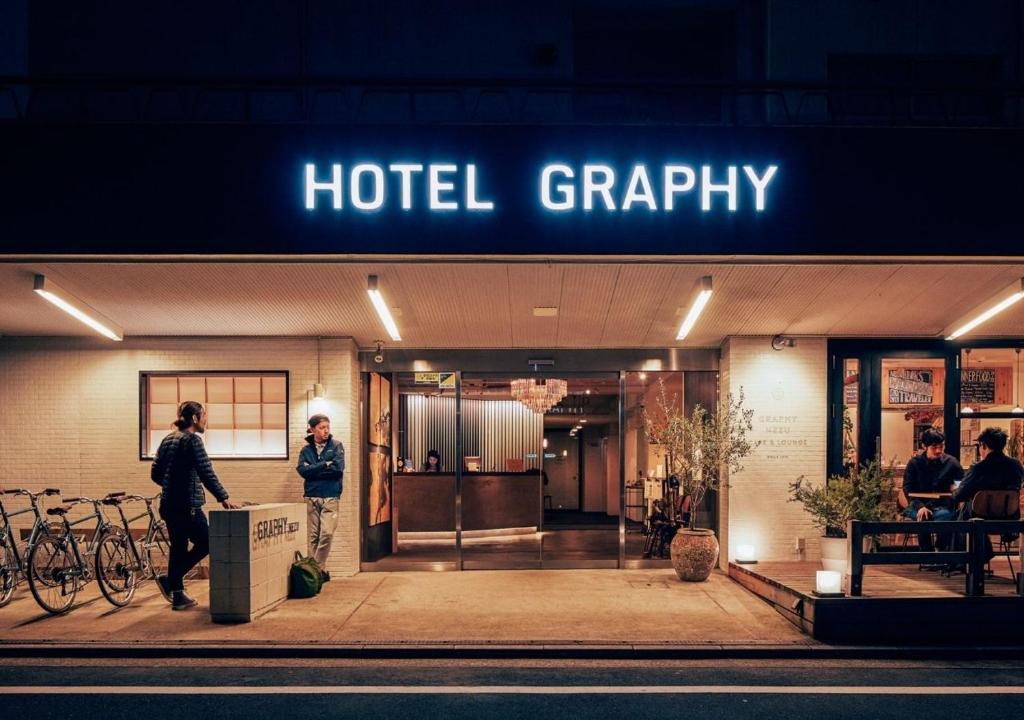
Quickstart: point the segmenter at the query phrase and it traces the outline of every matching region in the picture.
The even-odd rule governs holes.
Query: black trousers
[[[209,526],[206,515],[201,508],[168,508],[160,507],[160,514],[167,524],[170,544],[168,567],[168,585],[171,591],[183,590],[183,578],[193,567],[209,554]]]

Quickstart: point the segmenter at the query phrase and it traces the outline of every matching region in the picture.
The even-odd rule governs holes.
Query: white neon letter
[[[542,205],[547,209],[557,211],[571,210],[575,208],[575,186],[571,183],[560,183],[554,186],[564,199],[556,201],[552,199],[551,188],[552,175],[556,173],[570,180],[575,176],[573,171],[568,165],[560,164],[552,164],[544,167],[541,174],[540,191]]]
[[[702,167],[701,188],[701,203],[703,212],[711,210],[711,192],[725,192],[728,196],[728,211],[737,211],[737,166],[728,165],[728,181],[724,184],[716,184],[711,181],[711,167],[706,165]]]
[[[431,210],[454,210],[458,209],[458,205],[456,201],[442,201],[440,196],[442,192],[446,192],[454,190],[454,183],[450,182],[442,182],[440,178],[441,173],[453,173],[457,171],[457,166],[453,164],[431,164],[429,167],[429,206]]]
[[[642,203],[646,204],[649,210],[653,211],[657,210],[656,202],[645,165],[639,164],[634,166],[632,174],[628,183],[626,195],[622,205],[622,210],[625,211],[629,210],[634,202]],[[641,192],[637,192],[637,185],[641,186]]]
[[[376,210],[382,207],[384,200],[384,176],[382,168],[375,164],[359,164],[353,167],[350,177],[350,196],[352,204],[355,208],[362,210]],[[371,200],[365,201],[362,196],[361,189],[361,178],[364,173],[370,173],[373,178],[373,194]]]
[[[494,210],[494,205],[493,201],[477,200],[476,184],[477,180],[476,171],[476,166],[473,164],[466,164],[466,208],[469,210]]]
[[[310,163],[305,165],[305,203],[306,209],[312,210],[316,207],[315,198],[316,191],[331,191],[333,200],[333,209],[338,210],[342,209],[342,164],[332,164],[332,177],[330,181],[322,182],[316,180],[316,168],[315,164]]]
[[[688,192],[694,189],[696,182],[696,178],[694,170],[690,167],[685,165],[666,165],[664,169],[664,210],[671,211],[674,209],[674,194]],[[682,183],[677,183],[674,178],[678,175],[682,175],[684,179]]]
[[[765,208],[765,202],[766,188],[768,184],[773,178],[778,168],[774,165],[769,166],[762,177],[758,178],[756,172],[752,166],[746,165],[742,167],[755,190],[755,209],[762,212]]]
[[[417,172],[422,172],[423,168],[422,164],[392,164],[388,167],[390,171],[399,173],[401,182],[401,206],[403,210],[410,210],[412,206],[411,195],[412,173]]]
[[[596,165],[584,164],[583,195],[584,210],[593,210],[593,193],[599,193],[602,197],[606,208],[613,211],[616,209],[611,193],[611,189],[614,185],[615,179],[614,169],[606,165]],[[600,182],[595,181],[595,175],[602,175],[604,179]]]

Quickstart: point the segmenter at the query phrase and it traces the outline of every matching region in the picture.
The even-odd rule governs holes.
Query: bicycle
[[[0,529],[0,607],[8,605],[18,584],[27,577],[27,557],[32,547],[41,536],[50,532],[50,528],[40,512],[38,499],[42,496],[60,495],[60,489],[48,488],[40,492],[33,492],[23,489],[11,489],[0,492],[0,495],[25,495],[29,500],[29,507],[10,513],[0,501],[0,517],[3,521],[3,525]],[[11,518],[31,512],[36,516],[30,530],[24,550],[19,552],[19,543],[15,535],[11,522]]]
[[[56,615],[66,613],[71,607],[77,594],[92,578],[94,569],[97,576],[107,578],[116,577],[127,564],[119,553],[123,546],[124,530],[109,523],[100,508],[101,501],[83,497],[67,498],[64,505],[46,510],[47,515],[59,517],[64,531],[58,535],[47,534],[34,544],[28,556],[28,583],[35,601],[46,611]],[[92,539],[86,544],[84,557],[80,544],[73,531],[74,527],[94,519],[96,524]],[[72,522],[66,516],[72,505],[93,504],[93,513]],[[105,499],[127,495],[124,491],[107,495]],[[101,552],[106,545],[108,554]],[[132,587],[128,599],[135,592]],[[88,561],[91,557],[92,568]],[[103,591],[103,579],[100,584]]]
[[[101,503],[117,508],[124,531],[124,546],[115,550],[112,546],[114,538],[104,539],[110,557],[126,557],[129,561],[120,567],[116,563],[112,568],[117,574],[105,580],[101,575],[101,589],[109,601],[116,605],[126,605],[137,587],[147,580],[156,580],[159,576],[167,574],[170,548],[165,522],[154,511],[153,504],[161,495],[157,494],[151,498],[138,495],[107,497]],[[139,544],[131,538],[130,524],[148,516],[148,526]],[[132,517],[127,517],[122,503],[133,501],[145,502],[146,511]],[[185,579],[193,578],[199,571],[194,567]],[[108,582],[106,589],[103,582]],[[110,596],[120,594],[117,598]]]

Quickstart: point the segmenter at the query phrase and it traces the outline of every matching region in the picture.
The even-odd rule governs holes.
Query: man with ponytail
[[[209,553],[209,525],[202,508],[206,501],[204,487],[212,493],[225,509],[236,509],[214,471],[201,437],[207,427],[207,415],[202,403],[187,400],[179,405],[177,419],[173,424],[175,429],[161,442],[151,469],[151,480],[162,487],[160,514],[166,523],[171,546],[167,575],[158,577],[157,584],[165,598],[171,602],[173,610],[182,610],[195,606],[197,602],[184,592],[183,577]]]

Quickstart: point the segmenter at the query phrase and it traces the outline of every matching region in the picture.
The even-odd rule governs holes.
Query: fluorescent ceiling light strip
[[[380,318],[393,341],[401,341],[400,333],[394,320],[377,286],[377,276],[371,275],[369,278],[369,283],[367,292]]]
[[[58,294],[58,292],[73,298],[70,294],[64,291],[42,275],[36,275],[34,291],[40,296],[81,322],[102,335],[114,341],[123,341],[123,331],[112,329],[87,313],[68,300]]]
[[[710,298],[712,293],[710,276],[706,276],[700,280],[701,289],[680,327],[675,340],[683,340],[689,334]]]
[[[983,312],[975,318],[953,331],[950,335],[946,337],[946,340],[953,340],[967,333],[1024,298],[1024,290],[1015,293],[1010,296],[991,308]]]

